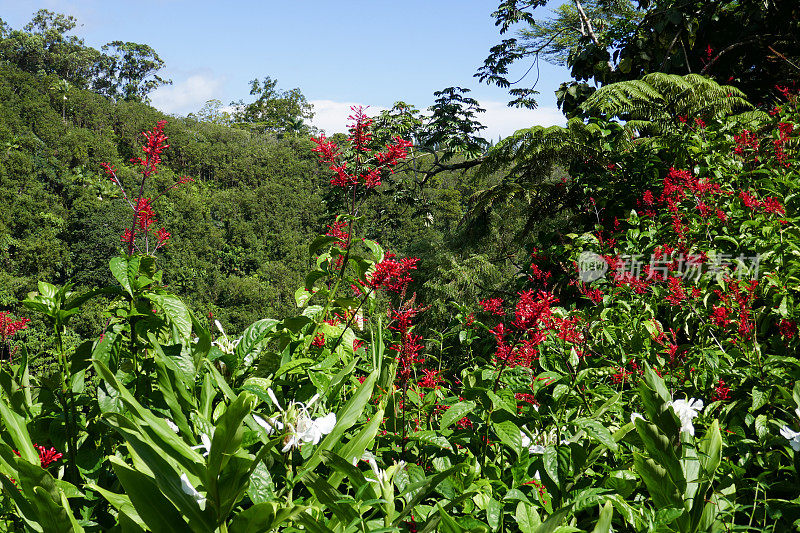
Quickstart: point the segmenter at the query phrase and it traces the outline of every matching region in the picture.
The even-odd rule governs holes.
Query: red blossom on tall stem
[[[101,163],[101,166],[112,182],[119,188],[124,199],[129,205],[133,212],[133,217],[130,227],[123,232],[120,239],[126,248],[127,253],[130,257],[138,249],[148,253],[154,252],[165,245],[171,234],[163,228],[157,230],[153,229],[157,220],[151,205],[166,192],[178,186],[195,180],[185,176],[178,179],[176,183],[153,198],[144,197],[146,183],[149,178],[158,172],[158,166],[161,162],[161,153],[170,146],[166,143],[168,138],[163,131],[167,121],[163,120],[157,123],[152,130],[142,133],[146,140],[142,148],[145,157],[135,157],[129,160],[138,167],[141,175],[137,197],[130,197],[117,174],[117,170],[110,163]],[[143,249],[137,246],[137,237],[141,237],[144,241]],[[150,246],[151,231],[155,242],[155,246],[151,251]]]
[[[10,340],[18,331],[26,329],[30,319],[26,318],[15,320],[10,316],[8,312],[0,311],[0,355],[4,350],[10,361],[13,359],[13,353],[10,347]]]
[[[375,270],[368,279],[369,286],[373,289],[380,289],[391,292],[400,293],[404,291],[412,280],[410,271],[416,269],[420,258],[403,258],[399,260],[395,259],[395,255],[391,253],[387,253],[382,261],[375,265]]]

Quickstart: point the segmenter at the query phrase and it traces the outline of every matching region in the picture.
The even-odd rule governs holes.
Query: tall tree
[[[309,128],[305,125],[305,121],[313,119],[313,108],[299,88],[288,90],[278,90],[278,80],[267,76],[262,80],[255,79],[250,82],[251,87],[250,94],[256,97],[255,101],[246,104],[242,101],[232,103],[239,108],[235,115],[234,119],[247,128],[255,131],[276,133],[280,134],[308,132]]]
[[[148,101],[148,94],[159,86],[172,84],[171,80],[164,79],[157,75],[158,71],[162,69],[165,63],[150,46],[132,42],[114,41],[101,47],[104,54],[100,67],[100,75],[96,81],[95,88],[106,95],[119,99],[141,101]]]
[[[558,92],[559,103],[568,115],[580,114],[579,105],[600,85],[639,78],[647,73],[660,72],[683,75],[697,73],[712,77],[719,82],[736,85],[754,102],[767,102],[778,96],[778,87],[790,86],[800,73],[800,5],[794,0],[574,0],[562,5],[549,20],[539,17],[544,0],[508,0],[501,3],[493,15],[502,35],[517,23],[523,26],[517,37],[506,39],[493,48],[476,75],[483,81],[510,88],[515,104],[520,103],[520,95],[532,95],[533,88],[511,87],[520,81],[511,81],[509,70],[514,63],[527,60],[532,68],[539,57],[570,67],[573,81],[563,84]],[[535,100],[522,102],[535,105]]]

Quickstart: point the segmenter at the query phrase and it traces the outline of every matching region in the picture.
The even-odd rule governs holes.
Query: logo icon
[[[607,262],[598,254],[591,252],[582,252],[578,259],[578,270],[581,281],[588,283],[604,277],[607,272],[609,267]]]

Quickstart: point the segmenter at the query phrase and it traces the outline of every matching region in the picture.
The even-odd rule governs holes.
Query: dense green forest
[[[0,498],[0,531],[313,531],[711,532],[800,530],[800,310],[800,219],[797,215],[800,155],[800,7],[788,0],[572,0],[543,19],[544,0],[506,0],[491,15],[501,36],[474,77],[509,90],[510,106],[536,107],[536,86],[510,75],[512,68],[549,60],[569,67],[572,77],[556,92],[567,126],[531,126],[493,144],[482,137],[481,106],[464,87],[443,88],[424,112],[402,101],[374,117],[354,106],[347,134],[326,135],[307,125],[314,111],[300,89],[284,90],[269,76],[251,81],[250,96],[227,107],[215,100],[189,116],[167,116],[149,105],[148,94],[170,81],[159,76],[164,63],[149,45],[116,40],[96,50],[74,35],[76,19],[42,9],[20,30],[0,22]]]

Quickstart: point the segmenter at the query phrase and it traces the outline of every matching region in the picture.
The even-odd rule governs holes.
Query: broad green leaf
[[[135,509],[142,520],[154,533],[162,532],[166,533],[188,530],[188,525],[183,519],[180,513],[175,507],[163,494],[157,485],[154,479],[131,468],[116,457],[112,456],[109,459],[116,475]]]
[[[660,431],[658,427],[642,419],[636,419],[635,423],[637,431],[651,457],[666,470],[673,485],[682,493],[686,488],[686,480],[684,476],[683,470],[672,445],[669,439]]]
[[[344,432],[351,428],[358,420],[371,397],[377,376],[377,369],[370,374],[366,378],[354,394],[337,413],[336,417],[337,421],[332,432],[325,437],[317,447],[312,455],[306,462],[302,470],[298,475],[296,480],[300,478],[307,473],[313,471],[321,460],[321,454],[323,450],[331,450],[341,439]]]
[[[518,426],[513,422],[509,420],[499,422],[491,421],[492,428],[502,443],[512,449],[518,457],[522,454],[521,449],[522,434]]]
[[[440,430],[444,430],[446,429],[455,422],[460,420],[465,416],[474,410],[476,406],[475,402],[469,401],[464,401],[451,405],[442,416],[440,422]]]
[[[585,418],[579,418],[581,419],[576,419],[574,423],[580,428],[584,430],[592,437],[611,450],[615,452],[618,450],[618,445],[607,428],[597,420]]]
[[[613,516],[613,507],[611,501],[605,503],[602,509],[597,523],[591,533],[611,533],[612,529],[611,524]]]
[[[146,293],[144,296],[161,308],[170,324],[175,327],[178,332],[180,337],[187,346],[191,344],[192,334],[192,318],[188,308],[182,300],[176,296],[169,294]]]
[[[263,319],[253,323],[245,329],[240,338],[235,350],[236,359],[247,366],[246,362],[258,345],[263,341],[266,336],[274,330],[279,321],[274,319]]]

